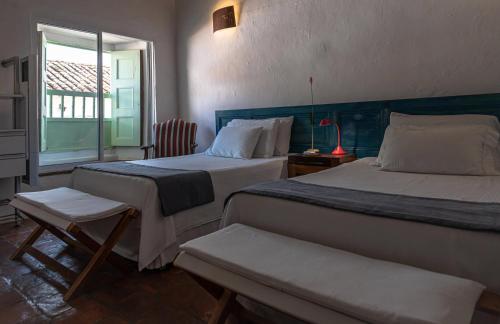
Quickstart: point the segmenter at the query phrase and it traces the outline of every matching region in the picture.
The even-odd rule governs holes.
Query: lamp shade
[[[326,118],[324,120],[323,118],[320,122],[319,126],[321,127],[328,126],[332,125],[332,123],[330,119]]]
[[[216,10],[213,14],[213,32],[215,32],[219,30],[229,28],[236,27],[236,23],[234,6],[229,6]]]
[[[337,122],[333,122],[330,118],[325,118],[320,121],[319,127],[323,127],[328,126],[335,125],[337,130],[337,139],[338,141],[337,146],[331,153],[332,155],[337,156],[342,156],[347,154],[347,152],[342,148],[341,143],[341,133],[339,124]]]

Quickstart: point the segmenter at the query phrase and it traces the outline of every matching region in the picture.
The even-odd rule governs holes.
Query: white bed
[[[210,173],[214,187],[215,201],[211,203],[180,212],[170,217],[164,217],[161,212],[156,184],[152,180],[140,177],[126,176],[82,169],[77,169],[73,172],[72,183],[73,188],[99,196],[124,202],[139,209],[141,213],[141,217],[129,226],[129,228],[115,250],[120,254],[132,260],[138,261],[139,270],[146,268],[158,268],[172,261],[178,251],[178,246],[186,241],[214,231],[219,228],[223,209],[224,201],[229,194],[243,187],[261,182],[277,180],[284,175],[287,157],[281,157],[252,159],[248,160],[208,156],[203,153],[185,156],[149,160],[133,161],[133,163],[161,168],[166,168],[190,170],[205,170]],[[98,240],[106,236],[116,221],[114,218],[100,222],[95,222],[84,225],[85,229]]]
[[[471,231],[416,222],[374,216],[332,209],[286,200],[240,193],[233,196],[225,210],[223,221],[224,226],[239,223],[276,233],[314,242],[378,259],[402,263],[430,270],[468,278],[484,284],[492,291],[500,294],[500,257],[500,234],[491,232]],[[470,201],[500,203],[500,176],[469,176],[437,175],[381,171],[379,167],[372,165],[376,158],[365,158],[322,172],[292,179],[292,180],[321,185],[422,197],[443,198]]]

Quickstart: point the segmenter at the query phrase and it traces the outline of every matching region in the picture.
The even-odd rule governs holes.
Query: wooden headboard
[[[314,121],[315,147],[324,152],[330,152],[337,142],[335,127],[319,127],[319,121],[324,118],[331,118],[337,120],[342,129],[342,145],[345,149],[359,157],[377,156],[391,112],[399,112],[409,114],[432,114],[436,115],[451,114],[483,114],[494,115],[500,118],[500,94],[486,94],[480,95],[394,100],[315,105],[314,110]],[[259,119],[277,117],[294,116],[294,122],[292,132],[290,152],[295,153],[302,152],[310,147],[311,135],[311,105],[307,106],[300,106],[231,110],[220,110],[215,112],[217,132],[230,121],[235,118],[242,119]]]

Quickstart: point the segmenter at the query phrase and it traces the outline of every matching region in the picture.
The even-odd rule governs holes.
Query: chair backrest
[[[154,124],[155,143],[154,144],[154,158],[168,157],[193,154],[196,146],[195,141],[196,141],[197,123],[186,122],[180,119],[172,119],[164,122]]]

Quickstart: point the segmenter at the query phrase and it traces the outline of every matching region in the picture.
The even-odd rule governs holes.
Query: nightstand
[[[330,154],[322,154],[313,156],[309,155],[297,154],[292,154],[288,156],[288,176],[289,178],[308,174],[317,172],[331,168],[335,167],[343,163],[347,163],[356,160],[354,155],[349,154],[342,156],[334,156]]]

